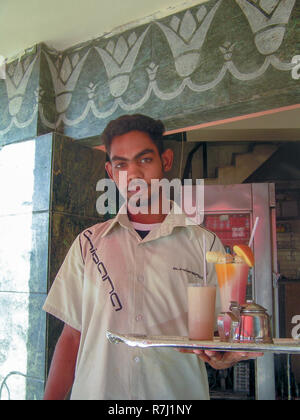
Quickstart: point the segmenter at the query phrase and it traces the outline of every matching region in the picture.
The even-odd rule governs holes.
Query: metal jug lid
[[[248,300],[247,299],[246,304],[241,305],[242,309],[242,313],[265,313],[267,310],[263,307],[252,300]]]

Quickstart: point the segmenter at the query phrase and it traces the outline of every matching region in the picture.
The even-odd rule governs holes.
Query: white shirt
[[[201,227],[192,223],[182,214],[175,214],[171,211],[160,226],[155,228],[142,240],[131,224],[126,214],[119,214],[112,220],[92,226],[81,233],[73,243],[52,286],[43,308],[72,327],[81,332],[81,338],[76,366],[75,377],[71,399],[144,400],[209,399],[209,390],[205,365],[195,354],[184,354],[172,349],[143,349],[110,343],[106,337],[107,330],[123,334],[135,334],[187,336],[187,283],[190,278],[200,278],[203,273],[203,234],[206,238],[207,250],[222,251],[223,247],[216,235]],[[208,284],[217,284],[213,265],[208,263],[207,272]],[[219,313],[219,304],[215,312]]]

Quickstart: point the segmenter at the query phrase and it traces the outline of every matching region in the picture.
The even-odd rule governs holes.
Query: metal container
[[[248,300],[246,304],[240,305],[236,302],[231,302],[230,311],[225,316],[218,318],[218,326],[220,337],[224,336],[224,320],[227,315],[230,320],[230,329],[229,340],[230,342],[249,343],[273,343],[270,324],[270,318],[267,313],[266,309],[252,301]]]

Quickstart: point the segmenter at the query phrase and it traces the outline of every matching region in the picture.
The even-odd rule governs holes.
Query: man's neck
[[[166,217],[168,215],[164,214],[140,214],[142,213],[136,214],[131,214],[128,210],[128,216],[129,220],[133,222],[147,224],[162,223]]]
[[[128,217],[130,221],[138,223],[148,224],[161,223],[163,222],[167,215],[164,209],[163,208],[163,202],[162,197],[160,194],[159,199],[158,211],[154,213],[152,213],[151,205],[149,203],[146,208],[140,209],[142,211],[137,214],[133,213],[130,212],[130,208],[127,208]]]

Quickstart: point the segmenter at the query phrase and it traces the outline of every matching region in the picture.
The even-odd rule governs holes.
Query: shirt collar
[[[166,236],[171,234],[174,228],[179,227],[186,227],[192,225],[196,225],[196,223],[186,215],[182,209],[177,203],[172,201],[172,206],[171,210],[163,222],[160,227],[160,236]],[[150,238],[153,239],[155,238]]]
[[[166,236],[172,233],[172,232],[175,227],[185,227],[193,225],[198,225],[194,221],[187,216],[176,202],[170,201],[171,205],[171,209],[162,223],[158,229],[155,229],[148,234],[144,241],[149,240],[155,239],[161,236]],[[134,230],[132,225],[128,217],[127,212],[126,203],[124,203],[115,218],[111,222],[107,228],[100,237],[104,237],[118,224],[122,227],[129,230]]]
[[[114,227],[118,224],[125,228],[130,229],[132,228],[132,226],[127,214],[126,203],[124,203],[121,207],[118,213],[115,218],[111,220],[111,222],[108,227],[103,233],[101,236],[102,237],[106,236]]]

